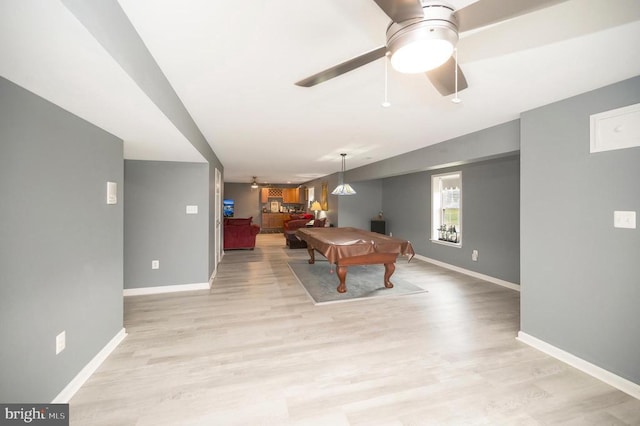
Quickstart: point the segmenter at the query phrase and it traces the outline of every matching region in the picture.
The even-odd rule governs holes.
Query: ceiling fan
[[[266,188],[270,188],[274,185],[266,182],[258,182],[257,177],[258,176],[253,176],[250,185],[251,189]]]
[[[421,0],[373,0],[392,20],[386,31],[387,44],[374,49],[299,81],[294,84],[304,87],[311,87],[388,55],[392,65],[396,70],[406,73],[416,73],[425,72],[428,78],[441,95],[446,96],[469,87],[465,77],[452,55],[459,38],[459,33],[479,28],[560,3],[567,0],[481,0],[457,10],[443,1]]]

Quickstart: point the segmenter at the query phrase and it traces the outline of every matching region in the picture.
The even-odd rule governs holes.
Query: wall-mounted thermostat
[[[107,182],[107,204],[117,204],[117,183],[115,182]]]

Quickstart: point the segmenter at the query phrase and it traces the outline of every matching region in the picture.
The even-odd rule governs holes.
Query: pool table
[[[352,227],[334,228],[299,228],[295,234],[300,240],[306,241],[310,258],[308,262],[311,264],[315,263],[315,251],[319,252],[332,264],[336,264],[336,270],[339,281],[338,292],[343,293],[347,292],[346,283],[347,267],[353,265],[384,264],[385,269],[384,276],[384,284],[386,288],[393,288],[390,278],[394,272],[396,259],[400,255],[408,255],[410,260],[415,254],[410,242],[408,241]]]

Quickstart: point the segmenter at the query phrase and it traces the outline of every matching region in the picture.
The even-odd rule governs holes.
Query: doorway
[[[222,193],[221,189],[222,185],[221,171],[217,167],[215,170],[215,183],[214,181],[215,188],[214,211],[215,237],[214,252],[215,250],[214,259],[214,268],[212,278],[217,274],[217,267],[223,255],[222,244],[222,222],[221,218],[222,212]]]

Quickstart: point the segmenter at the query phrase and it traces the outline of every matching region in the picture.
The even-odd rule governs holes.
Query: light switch
[[[56,338],[56,355],[63,351],[65,349],[66,345],[66,331],[63,331],[57,335]]]
[[[619,228],[636,229],[636,211],[614,211],[614,227]]]
[[[187,205],[186,208],[186,214],[198,214],[198,206],[196,205]]]
[[[117,183],[115,182],[107,182],[107,204],[117,204]]]

